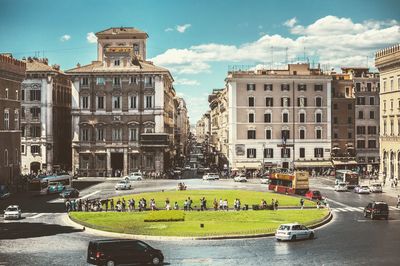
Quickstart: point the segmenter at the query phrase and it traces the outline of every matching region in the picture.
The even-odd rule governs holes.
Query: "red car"
[[[314,191],[308,191],[305,195],[305,197],[311,200],[315,199],[320,200],[322,200],[322,196],[320,192],[321,191],[317,191],[318,190]]]

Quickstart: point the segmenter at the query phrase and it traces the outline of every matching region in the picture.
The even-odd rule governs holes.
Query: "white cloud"
[[[87,32],[87,36],[86,38],[89,43],[97,43],[97,38],[94,33],[95,32],[89,32],[88,34]]]
[[[71,36],[67,34],[64,35],[60,37],[60,41],[63,42],[67,41],[71,39]]]
[[[174,30],[175,29],[169,27],[164,30],[165,32],[169,32]]]
[[[183,25],[178,25],[176,26],[176,30],[181,33],[184,33],[190,26],[191,28],[191,24],[185,24]]]
[[[271,47],[274,47],[273,54],[274,62],[286,62],[286,47],[290,58],[303,57],[305,47],[307,56],[322,64],[328,64],[335,67],[343,65],[358,65],[365,66],[367,56],[371,57],[368,66],[373,67],[373,56],[376,51],[391,44],[400,42],[400,24],[397,20],[383,21],[365,21],[357,24],[348,18],[340,18],[333,16],[326,16],[309,25],[300,25],[293,22],[295,18],[289,24],[293,26],[290,30],[295,37],[284,37],[280,35],[263,35],[257,40],[239,45],[230,45],[214,43],[201,44],[181,49],[171,48],[151,59],[156,64],[167,67],[175,74],[196,74],[210,71],[211,63],[218,62],[227,62],[227,64],[263,64],[270,66],[272,62],[271,54]]]
[[[288,26],[286,27],[292,28],[297,22],[297,20],[295,16],[294,18],[292,18],[284,22],[283,25]]]
[[[201,84],[196,80],[194,80],[183,78],[175,77],[175,85],[179,85],[192,86],[197,86]]]

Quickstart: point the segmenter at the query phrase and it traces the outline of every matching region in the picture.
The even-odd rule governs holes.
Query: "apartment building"
[[[26,64],[22,61],[14,59],[11,54],[0,54],[0,117],[1,121],[0,126],[0,192],[15,189],[19,181],[20,169],[20,155],[21,139],[20,122],[21,100],[21,92],[20,94],[21,83],[25,76]]]
[[[211,129],[210,135],[210,139],[211,153],[213,156],[213,162],[220,170],[227,169],[228,165],[228,158],[227,160],[229,146],[228,143],[228,107],[227,89],[225,88],[223,89],[214,89],[212,93],[208,98],[210,110]]]
[[[72,83],[72,159],[73,169],[82,175],[99,176],[113,176],[139,170],[149,172],[162,172],[172,167],[174,143],[175,123],[174,118],[176,113],[174,100],[176,95],[173,85],[173,77],[167,69],[155,65],[151,62],[146,60],[146,44],[148,37],[147,33],[132,27],[123,27],[119,28],[110,28],[96,33],[97,40],[98,56],[96,61],[84,66],[78,66],[65,72],[71,77]]]
[[[61,170],[71,170],[71,84],[69,79],[60,68],[59,64],[50,66],[46,58],[41,59],[28,57],[25,61],[26,63],[26,77],[21,86],[21,98],[22,102],[21,115],[21,129],[22,133],[21,144],[21,171],[25,174],[42,172],[51,172]]]
[[[351,72],[351,77],[353,81],[353,85],[355,98],[355,145],[357,166],[358,166],[361,173],[373,173],[378,172],[379,168],[379,92],[380,88],[379,73],[371,73],[368,68],[354,67],[349,68],[341,68],[348,73]]]
[[[332,154],[332,158],[333,166],[337,169],[353,169],[357,164],[356,158],[355,143],[355,98],[353,82],[350,74],[342,71],[342,73],[329,73],[332,77]]]
[[[400,44],[395,45],[378,51],[375,55],[375,65],[378,69],[380,73],[380,126],[379,130],[380,134],[380,173],[382,181],[388,183],[395,178],[400,179]]]
[[[304,168],[309,169],[331,167],[331,83],[332,77],[324,74],[320,68],[310,68],[310,64],[289,64],[285,70],[229,71],[226,79],[228,99],[229,156],[228,156],[231,168],[247,169],[257,169],[269,167],[298,168]]]
[[[210,115],[210,111],[207,111],[202,117],[196,124],[196,138],[197,142],[201,143],[208,142],[210,136],[211,128]]]

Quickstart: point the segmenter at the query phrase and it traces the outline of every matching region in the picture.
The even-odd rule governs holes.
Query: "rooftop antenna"
[[[303,51],[304,63],[306,60],[306,49],[304,45],[303,49],[304,53]]]
[[[288,47],[286,47],[285,50],[285,54],[286,66],[289,62],[288,61]]]
[[[271,58],[272,62],[271,69],[273,69],[274,60],[273,55],[273,48],[275,47],[271,46]]]

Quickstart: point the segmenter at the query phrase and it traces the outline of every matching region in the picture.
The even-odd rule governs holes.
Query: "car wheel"
[[[108,266],[112,266],[116,265],[114,261],[110,260],[111,261],[107,261],[106,264]]]
[[[314,237],[314,233],[310,233],[309,238],[309,239],[313,239]]]
[[[159,257],[156,256],[152,258],[152,263],[153,265],[157,265],[161,264],[161,261]]]
[[[296,239],[296,235],[293,235],[291,238],[292,241],[295,241]]]

